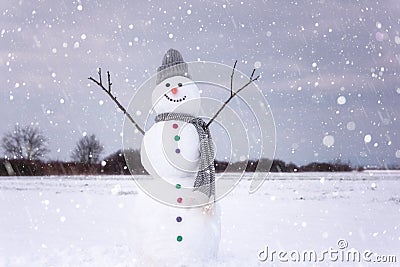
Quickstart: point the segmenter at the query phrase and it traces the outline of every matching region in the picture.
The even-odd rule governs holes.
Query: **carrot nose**
[[[178,92],[178,88],[172,88],[171,91],[172,94],[176,94]]]

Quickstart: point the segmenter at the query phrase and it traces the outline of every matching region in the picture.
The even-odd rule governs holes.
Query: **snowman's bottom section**
[[[203,207],[193,208],[178,208],[165,205],[158,202],[141,192],[138,197],[135,207],[135,220],[133,232],[133,247],[137,253],[137,259],[140,266],[181,266],[205,263],[216,259],[220,240],[220,212],[218,204],[213,204],[213,211],[205,211]]]

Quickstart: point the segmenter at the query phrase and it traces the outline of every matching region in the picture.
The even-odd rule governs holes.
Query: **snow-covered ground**
[[[400,172],[363,172],[361,173],[335,173],[271,174],[261,188],[254,194],[248,195],[249,182],[245,179],[226,197],[220,202],[222,211],[222,235],[218,261],[211,266],[373,266],[361,259],[360,263],[342,262],[340,257],[336,262],[329,260],[329,255],[325,254],[325,262],[293,262],[288,254],[296,250],[301,253],[307,250],[315,250],[320,259],[325,250],[336,250],[340,253],[348,251],[352,248],[362,253],[366,250],[376,253],[368,257],[373,261],[379,255],[396,255],[397,263],[383,263],[379,266],[400,266]],[[135,251],[130,247],[134,239],[131,234],[131,226],[134,219],[132,211],[138,192],[134,182],[130,177],[118,176],[92,176],[85,177],[0,177],[0,266],[135,266]],[[267,246],[270,254],[273,250],[289,252],[286,257],[282,254],[282,261],[286,258],[289,262],[281,262],[275,253],[273,263],[270,256],[264,263],[258,259],[258,253]],[[345,249],[338,249],[338,240],[341,245],[348,243]]]

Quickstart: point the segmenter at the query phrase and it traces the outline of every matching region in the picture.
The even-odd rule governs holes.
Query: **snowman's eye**
[[[171,85],[168,83],[166,83],[166,87],[169,87]]]
[[[182,83],[178,83],[178,86],[181,87],[182,87]]]

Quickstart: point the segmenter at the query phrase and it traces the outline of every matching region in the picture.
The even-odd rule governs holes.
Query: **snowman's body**
[[[141,150],[142,158],[147,156],[148,160],[142,160],[145,169],[158,175],[169,182],[174,184],[179,183],[183,186],[193,186],[193,182],[198,168],[199,160],[199,138],[195,127],[191,124],[180,121],[167,121],[154,124],[146,133],[143,139]],[[174,163],[179,161],[180,157],[187,160],[179,165]],[[169,144],[162,145],[161,143],[163,139],[169,140]],[[178,136],[180,140],[175,140]],[[172,153],[167,154],[168,150]]]
[[[187,208],[183,209],[167,206],[156,201],[144,194],[139,194],[137,198],[134,222],[134,233],[133,237],[135,245],[134,247],[137,257],[137,266],[204,266],[215,260],[218,251],[220,236],[220,211],[218,206],[215,206],[213,214],[204,214],[203,208]],[[181,242],[176,241],[178,236],[184,237]]]
[[[138,256],[138,264],[148,266],[191,266],[195,263],[201,264],[216,257],[220,239],[220,213],[218,205],[214,203],[211,210],[206,210],[204,206],[184,208],[163,204],[142,193],[137,198],[135,228],[136,236],[134,236]],[[176,120],[156,122],[144,135],[141,150],[142,163],[151,176],[162,178],[173,186],[177,185],[184,187],[193,187],[199,166],[200,150],[199,136],[195,128],[192,124]],[[175,76],[165,80],[154,89],[153,96],[153,108],[157,113],[174,112],[189,114],[194,116],[198,113],[200,106],[200,95],[198,87],[187,77]],[[193,192],[193,199],[197,197],[200,192]],[[188,197],[186,196],[181,200],[184,205]],[[179,194],[180,190],[177,186],[175,191]]]

